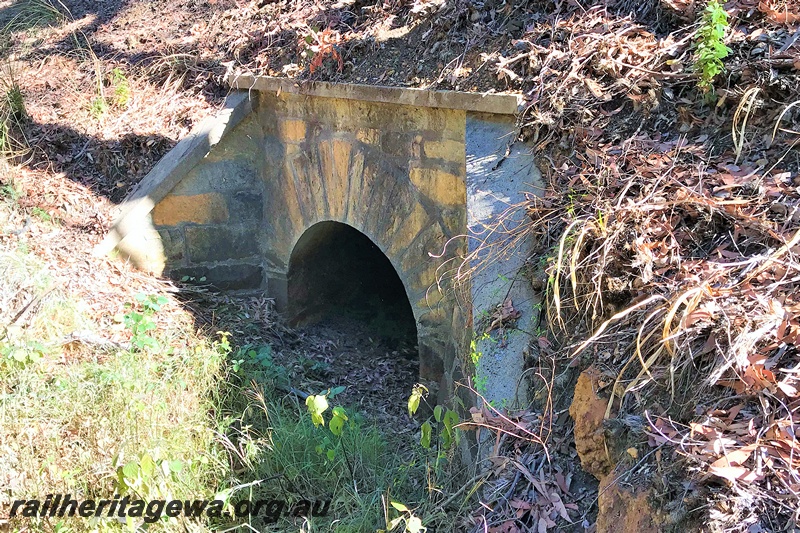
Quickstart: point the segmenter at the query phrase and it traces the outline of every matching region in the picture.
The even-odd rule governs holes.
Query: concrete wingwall
[[[219,121],[200,127],[201,135],[184,141],[175,150],[177,158],[162,161],[130,199],[101,252],[114,246],[142,268],[174,278],[204,280],[223,290],[266,292],[282,311],[287,308],[287,278],[291,254],[304,232],[321,221],[344,222],[369,237],[389,259],[403,283],[417,323],[421,381],[443,398],[453,394],[453,382],[474,374],[469,355],[472,340],[473,296],[490,312],[506,282],[513,285],[526,254],[490,272],[492,291],[472,290],[469,261],[482,261],[486,243],[502,244],[508,233],[483,235],[479,249],[468,244],[468,222],[485,226],[505,212],[512,199],[507,189],[539,178],[534,166],[494,165],[506,153],[507,134],[514,131],[513,115],[502,117],[452,109],[360,100],[353,97],[313,96],[288,92],[253,91],[233,93]],[[522,370],[522,350],[516,343],[509,347],[506,339],[481,348],[488,356],[478,363],[478,374],[507,381],[501,387],[490,383],[483,391],[489,400],[524,402],[524,391],[515,390],[516,379]],[[478,218],[468,214],[468,208],[481,198]],[[529,309],[523,309],[525,325],[531,321]],[[476,134],[493,142],[469,140]],[[510,170],[516,182],[507,184]],[[194,157],[189,165],[182,161]]]

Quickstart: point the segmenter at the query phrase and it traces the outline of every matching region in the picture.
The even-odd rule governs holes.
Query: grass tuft
[[[65,18],[64,14],[58,9],[54,3],[48,0],[17,0],[12,6],[8,8],[3,18],[3,25],[0,29],[0,34],[7,35],[18,32],[32,30],[30,29],[56,24],[62,22]]]

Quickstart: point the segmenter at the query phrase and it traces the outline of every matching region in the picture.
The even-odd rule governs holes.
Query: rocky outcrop
[[[599,488],[598,508],[599,508],[596,526],[597,533],[641,533],[662,531],[660,525],[663,521],[659,519],[658,514],[652,506],[650,502],[652,490],[637,488],[632,490],[621,486],[613,472],[601,481]]]
[[[574,437],[576,448],[580,458],[582,467],[585,471],[600,479],[607,475],[613,468],[613,463],[607,448],[604,434],[603,423],[608,401],[599,394],[600,387],[599,383],[602,376],[601,372],[593,366],[581,373],[576,385],[573,400],[569,412],[574,421]]]

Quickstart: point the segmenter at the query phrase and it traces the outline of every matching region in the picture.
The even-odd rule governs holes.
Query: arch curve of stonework
[[[409,341],[417,343],[417,323],[406,288],[394,267],[385,255],[369,237],[349,225],[333,221],[323,221],[315,224],[306,230],[295,245],[291,255],[287,279],[288,306],[286,315],[292,325],[303,325],[348,316],[360,322],[379,337],[408,346]]]
[[[444,393],[455,376],[445,376],[445,369],[453,369],[456,356],[468,346],[467,313],[463,313],[446,288],[438,290],[445,267],[464,255],[466,225],[464,113],[450,110],[413,108],[389,104],[371,104],[333,99],[300,100],[290,95],[266,98],[259,107],[266,161],[261,165],[264,190],[264,230],[260,236],[267,291],[283,310],[287,309],[288,287],[287,278],[291,254],[302,235],[315,224],[327,221],[343,223],[366,235],[389,260],[405,288],[416,323],[420,361],[419,378],[432,389]]]
[[[444,261],[432,256],[441,256],[446,244],[455,234],[445,221],[452,214],[445,211],[463,209],[463,200],[458,204],[458,197],[466,194],[463,183],[453,182],[442,188],[449,196],[437,199],[435,187],[413,182],[409,171],[390,161],[363,142],[339,138],[330,138],[300,146],[288,146],[279,191],[267,192],[267,213],[285,213],[274,225],[267,238],[267,256],[274,259],[275,274],[288,274],[289,259],[298,241],[307,230],[318,223],[328,221],[346,224],[369,237],[389,259],[403,282],[416,319],[422,320],[433,311],[432,305],[438,302],[437,290],[437,271]]]
[[[289,267],[292,252],[301,236],[316,223],[328,221],[344,224],[367,236],[390,262],[408,298],[418,334],[421,378],[439,382],[439,392],[454,392],[452,386],[472,366],[455,355],[469,353],[473,314],[491,310],[501,295],[513,295],[515,304],[535,298],[518,276],[525,260],[528,241],[507,216],[508,207],[528,200],[520,190],[542,189],[528,144],[507,142],[517,136],[513,114],[520,102],[517,96],[411,90],[245,76],[228,99],[221,114],[199,125],[157,164],[122,206],[122,213],[96,252],[101,256],[116,248],[140,268],[176,279],[199,279],[221,290],[256,292],[274,298],[279,310],[286,309]],[[500,343],[492,337],[478,341],[477,348],[484,354],[475,372],[488,379],[488,399],[501,401],[521,398],[517,379],[523,368],[522,352],[527,336],[507,337]],[[482,264],[484,256],[497,249],[521,251]],[[519,329],[533,331],[536,313],[527,313]],[[451,287],[448,273],[459,270],[459,286]]]

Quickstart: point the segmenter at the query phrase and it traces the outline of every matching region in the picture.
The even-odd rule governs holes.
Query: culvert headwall
[[[384,256],[402,285],[416,326],[420,358],[420,379],[443,398],[453,394],[454,381],[470,377],[485,397],[508,406],[526,403],[525,388],[517,386],[523,370],[523,354],[536,319],[530,290],[519,272],[526,257],[524,214],[513,206],[524,201],[523,191],[535,192],[540,178],[528,146],[514,142],[517,97],[320,83],[296,84],[290,80],[247,76],[231,80],[235,89],[219,116],[204,123],[160,162],[124,204],[123,212],[98,252],[105,253],[116,247],[143,269],[175,278],[203,279],[223,290],[260,291],[275,299],[279,310],[290,311],[292,254],[319,224],[338,224],[362,235]],[[507,300],[523,313],[515,329],[491,330],[491,315]]]

